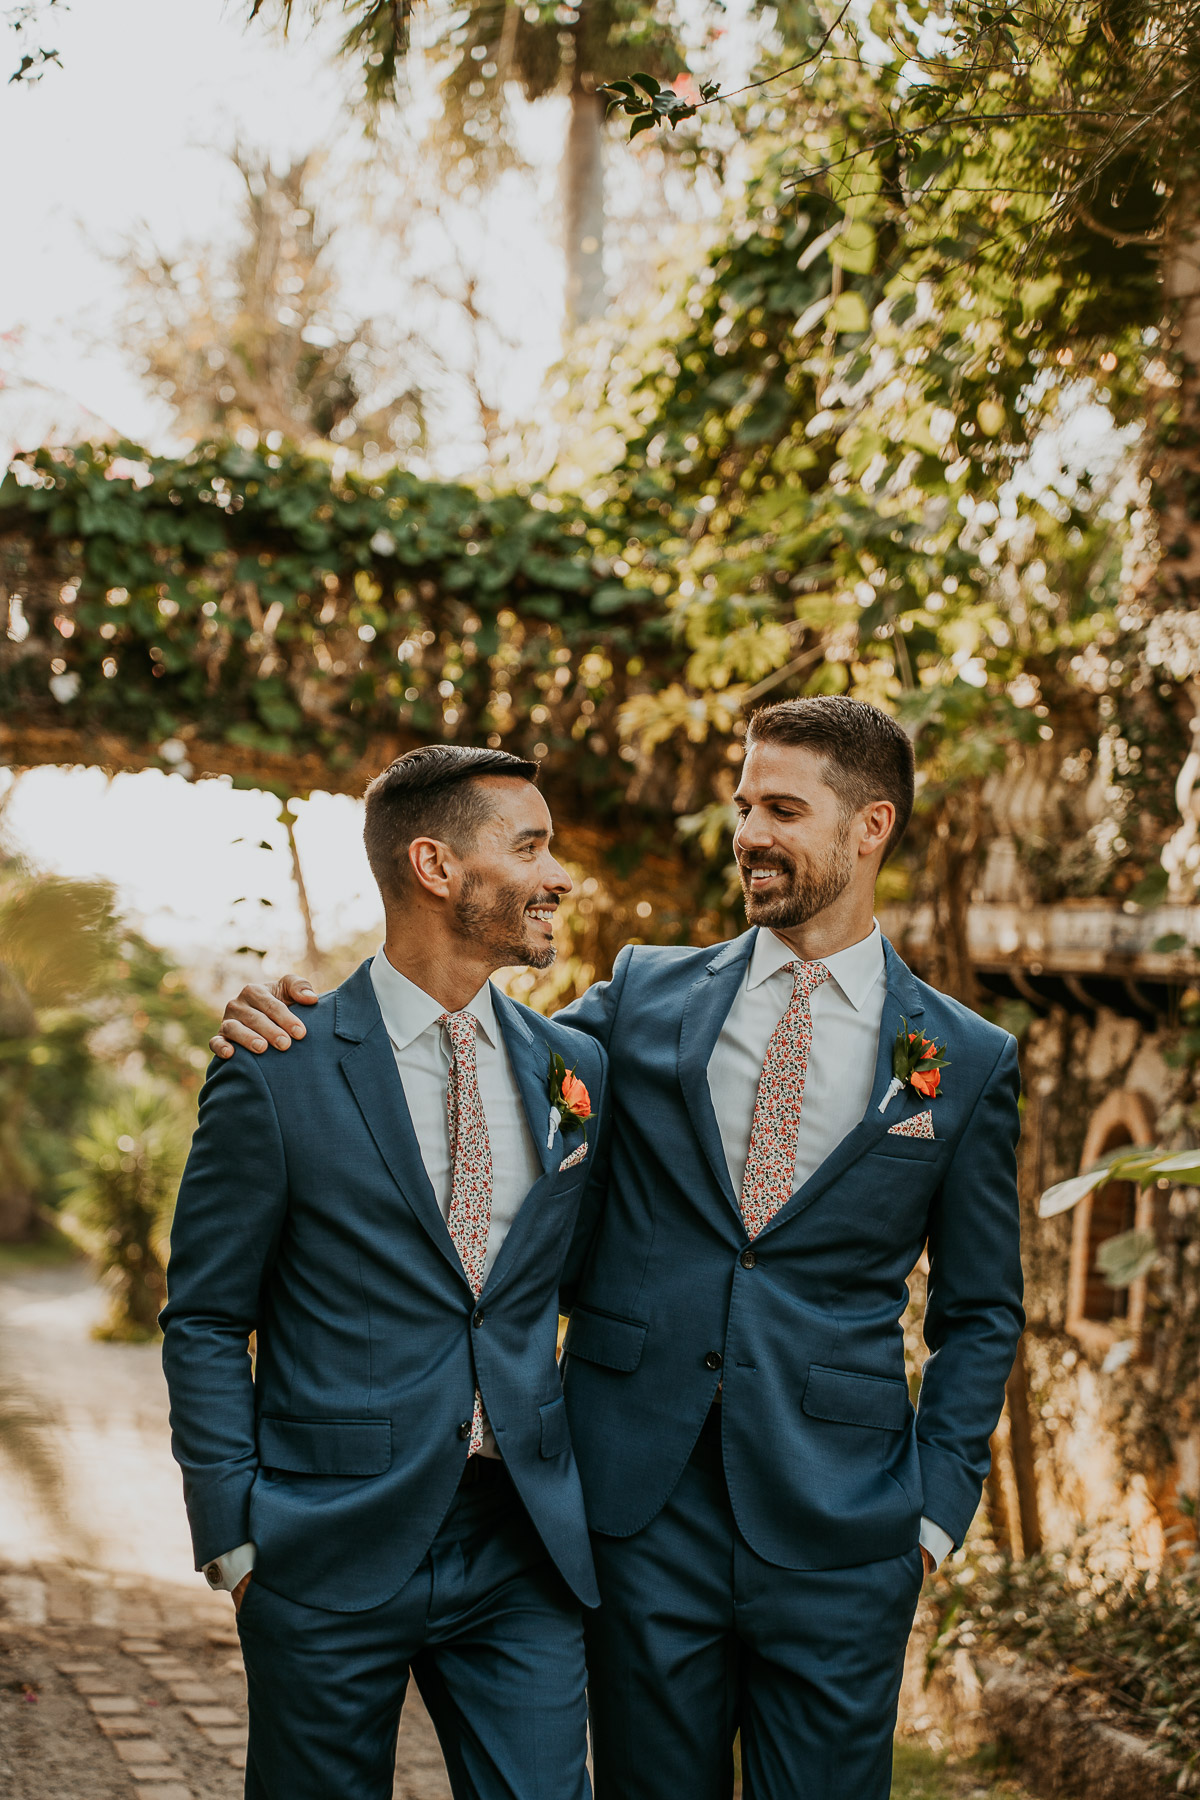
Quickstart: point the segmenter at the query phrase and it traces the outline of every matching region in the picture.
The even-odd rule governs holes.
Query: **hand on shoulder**
[[[211,1038],[209,1047],[217,1058],[228,1060],[238,1045],[258,1055],[273,1047],[286,1052],[292,1041],[306,1036],[306,1028],[286,1004],[315,1005],[320,997],[306,977],[286,972],[272,987],[254,983],[243,986],[238,995],[227,1003],[219,1032]]]

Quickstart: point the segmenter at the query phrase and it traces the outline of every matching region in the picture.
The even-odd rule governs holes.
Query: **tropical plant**
[[[111,890],[104,884],[33,875],[16,864],[0,865],[0,1241],[19,1240],[34,1231],[41,1186],[39,1146],[32,1142],[42,1121],[38,1100],[46,1100],[51,1064],[71,1080],[86,1060],[77,1008],[99,992],[114,962],[116,937]]]
[[[110,1312],[95,1334],[124,1341],[148,1338],[157,1332],[157,1318],[166,1297],[165,1271],[171,1212],[186,1154],[187,1128],[177,1096],[145,1083],[122,1087],[109,1103],[92,1113],[85,1131],[74,1140],[74,1166],[64,1184],[67,1209],[62,1216],[65,1227],[94,1257],[110,1298]]]
[[[112,889],[104,882],[69,880],[32,869],[0,844],[0,1243],[34,1236],[61,1199],[61,1182],[71,1165],[71,1142],[90,1110],[113,1095],[123,1081],[149,1077],[169,1087],[187,1107],[199,1086],[213,1019],[171,957],[150,943],[114,911]]]

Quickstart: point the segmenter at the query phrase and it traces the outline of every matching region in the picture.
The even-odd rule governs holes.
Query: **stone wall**
[[[1196,1430],[1195,1292],[1200,1258],[1194,1190],[1162,1190],[1144,1198],[1139,1216],[1151,1220],[1162,1245],[1159,1262],[1137,1294],[1130,1290],[1126,1317],[1101,1324],[1079,1316],[1078,1296],[1094,1262],[1095,1246],[1078,1211],[1042,1221],[1036,1207],[1043,1189],[1090,1165],[1114,1121],[1132,1120],[1128,1136],[1168,1144],[1195,1140],[1197,1083],[1192,1069],[1178,1054],[1179,1032],[1102,1009],[1090,1017],[1055,1007],[1030,1022],[1021,1039],[1024,1092],[1020,1177],[1029,1324],[1025,1344],[1043,1534],[1047,1545],[1066,1545],[1081,1526],[1111,1525],[1130,1532],[1136,1554],[1158,1561],[1170,1534],[1191,1533],[1175,1501],[1200,1489],[1200,1442]]]

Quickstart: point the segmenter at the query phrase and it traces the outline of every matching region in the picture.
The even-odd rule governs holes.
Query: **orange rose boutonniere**
[[[884,1112],[893,1098],[906,1086],[929,1100],[938,1097],[943,1067],[949,1066],[944,1045],[940,1046],[920,1033],[911,1031],[906,1020],[902,1019],[893,1050],[893,1078],[879,1107],[880,1112]]]
[[[566,1119],[582,1124],[591,1116],[592,1107],[586,1084],[572,1071],[568,1071],[562,1057],[552,1053],[550,1060],[549,1081],[550,1114],[547,1149],[553,1144],[554,1136]]]

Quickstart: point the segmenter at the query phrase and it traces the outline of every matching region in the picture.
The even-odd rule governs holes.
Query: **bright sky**
[[[282,45],[269,31],[244,27],[245,7],[214,0],[76,0],[57,10],[46,32],[64,61],[35,86],[0,87],[0,165],[9,171],[5,199],[6,263],[0,275],[0,330],[22,332],[22,372],[64,390],[133,437],[163,429],[164,418],[105,340],[104,326],[121,293],[120,275],[104,260],[142,224],[167,247],[189,237],[220,238],[237,203],[238,178],[222,154],[239,138],[287,157],[335,135],[344,79],[304,36]]]
[[[283,957],[301,952],[303,933],[278,801],[269,794],[234,789],[221,779],[190,783],[179,776],[152,771],[107,778],[101,771],[42,768],[22,774],[4,816],[6,834],[41,868],[75,876],[97,876],[113,882],[129,915],[135,917],[149,936],[207,975],[232,966],[233,953],[243,946],[269,950],[267,967],[277,972]],[[362,848],[362,804],[345,797],[319,794],[295,805],[297,843],[319,945],[327,950],[377,925],[383,914]],[[0,771],[0,798],[14,781],[10,771]],[[245,958],[245,973],[259,965]]]

